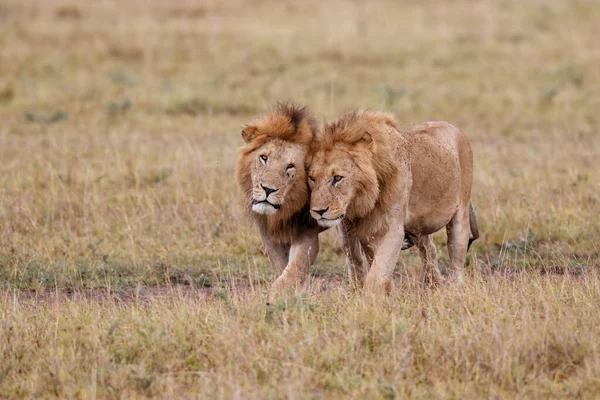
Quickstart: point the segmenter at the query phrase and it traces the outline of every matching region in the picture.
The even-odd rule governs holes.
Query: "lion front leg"
[[[289,258],[290,246],[281,244],[274,241],[269,238],[263,237],[262,240],[264,250],[269,260],[271,266],[275,272],[278,277],[286,267]]]
[[[343,226],[338,225],[337,229],[338,237],[342,249],[345,255],[347,269],[348,269],[349,282],[352,289],[361,289],[363,286],[367,268],[365,268],[363,256],[361,250],[362,246],[358,238],[354,235],[350,233]]]
[[[281,274],[272,285],[269,294],[269,300],[273,300],[286,294],[288,290],[292,289],[296,292],[300,289],[305,280],[311,266],[315,261],[319,251],[318,232],[314,231],[303,235],[292,241],[290,251],[289,260],[286,267]]]
[[[404,228],[402,224],[396,224],[391,226],[374,248],[374,258],[366,279],[365,288],[369,293],[382,293],[387,294],[391,291],[393,282],[392,277],[398,259],[401,246],[404,240]]]

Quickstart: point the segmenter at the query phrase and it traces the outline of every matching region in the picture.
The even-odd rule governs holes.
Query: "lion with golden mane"
[[[305,163],[310,144],[316,132],[316,124],[305,108],[292,103],[278,104],[275,108],[258,117],[243,128],[242,134],[245,144],[239,152],[236,175],[246,211],[258,227],[264,248],[271,265],[279,275],[271,287],[270,297],[277,297],[290,287],[297,289],[302,284],[311,264],[315,261],[319,250],[318,233],[322,230],[310,216],[308,207],[309,197]]]
[[[461,131],[447,122],[427,122],[406,133],[400,132],[396,120],[391,114],[380,112],[352,112],[324,125],[312,144],[309,176],[311,214],[321,227],[336,226],[352,284],[358,286],[364,285],[368,291],[391,291],[392,276],[401,248],[408,248],[414,243],[418,247],[427,279],[434,282],[441,278],[437,263],[436,250],[432,235],[445,226],[448,234],[448,245],[451,267],[457,278],[461,276],[469,244],[479,236],[471,198],[473,158],[469,142]],[[363,254],[367,257],[365,266]]]

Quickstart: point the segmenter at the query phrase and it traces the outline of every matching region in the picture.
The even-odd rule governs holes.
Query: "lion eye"
[[[268,158],[267,155],[261,155],[260,158],[263,162],[266,162]]]
[[[295,165],[291,163],[289,165],[288,163],[287,169],[290,169],[295,167]]]
[[[312,176],[307,177],[310,179],[308,180],[312,180],[310,181],[315,182],[315,178]]]
[[[339,175],[335,175],[333,178],[333,183],[335,184],[339,182],[343,179],[343,177]]]

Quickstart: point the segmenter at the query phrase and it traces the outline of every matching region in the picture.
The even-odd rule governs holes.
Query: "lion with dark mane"
[[[339,238],[346,257],[351,283],[357,286],[365,285],[369,291],[390,291],[392,282],[392,276],[401,248],[417,244],[428,280],[435,281],[441,278],[432,234],[446,226],[451,267],[457,276],[461,275],[469,244],[479,236],[471,198],[473,159],[468,139],[457,128],[447,122],[428,122],[407,133],[400,132],[396,121],[391,114],[379,112],[353,112],[325,125],[312,144],[312,159],[309,169],[309,184],[311,188],[311,214],[321,227],[337,227]],[[367,257],[365,266],[363,254]]]
[[[244,205],[247,213],[258,227],[265,251],[272,266],[280,275],[271,286],[270,297],[277,297],[290,287],[298,289],[304,280],[319,251],[318,234],[321,230],[309,214],[309,191],[306,176],[305,164],[310,144],[316,132],[316,125],[306,108],[293,103],[281,104],[253,120],[242,129],[242,136],[246,144],[240,149],[236,173],[237,181],[242,193]]]

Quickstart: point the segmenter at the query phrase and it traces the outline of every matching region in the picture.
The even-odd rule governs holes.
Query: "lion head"
[[[268,217],[269,226],[282,225],[294,214],[298,212],[307,204],[309,195],[305,169],[305,161],[316,127],[306,108],[293,103],[277,104],[277,106],[248,124],[242,129],[242,136],[246,144],[241,149],[237,165],[237,180],[242,191],[247,210],[254,216]]]
[[[346,218],[352,219],[365,217],[381,200],[381,190],[386,184],[386,178],[392,177],[397,169],[388,148],[392,144],[390,129],[396,131],[397,123],[391,114],[376,112],[353,112],[326,124],[316,137],[311,146],[312,159],[310,164],[308,181],[311,190],[310,211],[312,217],[323,227],[333,227]]]

